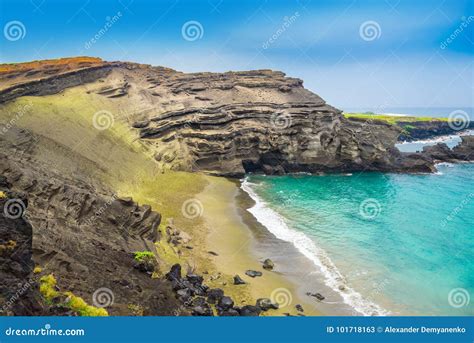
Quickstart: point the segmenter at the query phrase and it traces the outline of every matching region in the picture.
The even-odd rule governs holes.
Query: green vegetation
[[[386,122],[393,125],[405,122],[414,122],[435,121],[440,121],[447,122],[448,118],[425,117],[403,116],[396,116],[376,114],[366,113],[344,113],[345,118],[354,118],[370,120],[376,120]],[[407,130],[411,128],[405,127]]]
[[[55,288],[57,282],[55,278],[52,274],[49,274],[44,276],[40,278],[40,291],[44,298],[49,302],[61,295],[60,294]]]
[[[41,293],[48,303],[52,303],[54,299],[58,298],[62,295],[67,297],[65,301],[62,305],[69,308],[75,312],[82,316],[108,316],[108,313],[105,309],[96,307],[89,305],[80,297],[76,296],[71,292],[64,292],[62,293],[56,290],[57,281],[53,274],[49,274],[44,276],[40,278],[40,291]]]
[[[144,262],[155,259],[154,258],[154,254],[150,251],[136,251],[138,252],[134,252],[134,259],[139,262]]]
[[[100,308],[89,305],[80,297],[75,296],[72,292],[68,292],[63,293],[68,296],[68,300],[65,305],[82,316],[108,316],[108,312],[104,308]]]

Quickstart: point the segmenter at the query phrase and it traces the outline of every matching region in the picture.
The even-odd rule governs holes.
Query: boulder
[[[166,278],[171,281],[177,280],[181,280],[181,265],[179,264],[174,264],[171,268],[170,270],[171,271],[166,274]]]
[[[211,289],[207,292],[208,302],[214,304],[218,302],[224,295],[224,291],[221,289],[215,288],[217,289]]]
[[[266,311],[267,311],[271,309],[278,309],[279,307],[280,306],[276,303],[274,303],[270,300],[272,299],[264,298],[259,298],[261,299],[257,299],[256,306],[260,308],[261,310]]]
[[[259,307],[251,305],[246,305],[242,307],[237,309],[241,316],[259,316],[261,312],[261,310]]]
[[[248,270],[244,273],[247,275],[253,278],[262,276],[263,275],[262,272],[253,270]]]
[[[217,305],[220,310],[227,310],[233,307],[234,305],[234,301],[228,296],[224,296],[220,298]]]
[[[234,281],[234,285],[239,285],[246,284],[246,283],[239,275],[235,275],[233,279]]]
[[[267,270],[272,270],[274,268],[274,264],[272,260],[270,259],[265,259],[265,261],[263,263],[263,268]]]

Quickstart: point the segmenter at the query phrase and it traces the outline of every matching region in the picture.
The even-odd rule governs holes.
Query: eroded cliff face
[[[67,299],[56,298],[58,307],[47,307],[36,302],[39,297],[38,286],[40,277],[52,273],[56,279],[58,290],[70,292],[83,298],[90,305],[99,303],[103,297],[107,298],[107,309],[111,315],[133,315],[138,313],[146,315],[172,315],[179,305],[168,282],[151,277],[154,267],[144,270],[134,261],[134,251],[156,251],[155,242],[160,239],[158,226],[162,217],[147,205],[139,205],[129,198],[119,198],[98,179],[90,178],[78,171],[68,176],[38,155],[38,150],[52,143],[25,130],[12,128],[0,138],[0,189],[5,191],[6,197],[0,199],[0,233],[0,252],[2,283],[0,288],[1,304],[6,307],[4,314],[12,313],[17,315],[48,314],[75,315],[59,304]],[[33,275],[34,264],[41,267],[41,271]],[[107,289],[106,294],[96,294],[100,289]],[[68,163],[87,163],[84,161],[72,160]],[[161,267],[156,261],[156,271]],[[12,201],[10,205],[4,203]]]
[[[150,152],[161,167],[165,169],[207,172],[213,174],[229,176],[241,176],[248,172],[263,172],[269,174],[279,174],[297,172],[356,171],[369,170],[392,171],[433,171],[432,166],[423,157],[401,154],[393,147],[402,130],[382,123],[357,122],[345,119],[339,110],[327,104],[320,97],[304,88],[302,80],[286,77],[283,73],[266,70],[220,73],[182,73],[166,68],[128,63],[94,61],[81,61],[72,66],[40,69],[36,66],[2,77],[21,80],[4,88],[0,93],[0,102],[9,101],[20,95],[39,95],[57,92],[81,83],[86,84],[88,93],[95,94],[103,98],[104,103],[112,103],[120,109],[119,113],[110,113],[114,120],[124,120],[148,147]]]

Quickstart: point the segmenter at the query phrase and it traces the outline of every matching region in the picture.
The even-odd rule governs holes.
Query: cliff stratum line
[[[184,73],[165,68],[125,62],[106,62],[96,58],[77,57],[64,59],[0,65],[0,204],[3,212],[0,218],[1,314],[118,315],[257,315],[278,307],[265,299],[256,302],[249,285],[253,280],[233,285],[234,275],[221,274],[212,259],[218,254],[205,251],[206,222],[198,215],[191,220],[183,212],[183,204],[199,195],[216,176],[240,177],[249,172],[262,172],[267,174],[369,171],[432,172],[436,161],[445,160],[454,162],[472,159],[473,137],[464,137],[461,145],[452,150],[441,145],[416,154],[401,153],[393,145],[406,133],[402,127],[381,121],[348,119],[318,96],[304,88],[302,80],[286,77],[284,73],[267,70],[219,73]],[[95,292],[105,288],[113,291],[114,300],[106,310],[97,305]],[[8,205],[14,204],[27,215],[4,215]],[[446,132],[446,123],[431,122],[428,129],[436,131],[438,124]]]

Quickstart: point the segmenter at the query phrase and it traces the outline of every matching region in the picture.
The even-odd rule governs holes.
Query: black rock
[[[274,268],[274,264],[272,260],[268,259],[266,259],[263,263],[263,268],[268,270],[272,270]]]
[[[188,274],[186,277],[186,278],[189,282],[195,286],[199,286],[201,285],[203,281],[203,277],[199,275],[193,274]]]
[[[235,275],[233,279],[234,281],[234,285],[237,285],[246,284],[246,283],[239,275]]]
[[[307,292],[306,295],[314,297],[319,300],[321,301],[325,299],[325,297],[319,293],[315,293]]]
[[[260,308],[261,310],[266,311],[272,309],[278,309],[279,307],[280,306],[276,303],[273,303],[270,299],[266,298],[259,298],[261,299],[257,299],[256,306]]]
[[[218,308],[222,311],[228,310],[234,306],[234,301],[228,296],[223,296],[218,302]]]
[[[177,280],[181,280],[181,268],[180,264],[175,264],[171,267],[170,272],[169,271],[166,275],[166,278],[171,281]]]
[[[226,310],[219,313],[220,316],[238,316],[241,314],[235,309],[231,308],[231,309]]]
[[[207,293],[208,298],[208,302],[214,304],[218,302],[224,295],[224,291],[221,289],[215,288],[217,289],[210,289]]]
[[[192,304],[194,307],[199,306],[204,306],[206,303],[206,299],[203,297],[197,296],[199,297],[197,297],[192,300]]]
[[[214,256],[218,256],[218,254],[216,252],[212,251],[208,251],[209,254]]]
[[[244,273],[247,275],[253,278],[255,277],[259,277],[263,275],[262,272],[252,270],[248,270]]]
[[[196,306],[192,308],[192,315],[197,316],[212,316],[213,314],[211,307],[207,304],[203,304],[203,305]]]
[[[261,310],[259,307],[251,305],[247,305],[238,309],[239,312],[241,316],[259,316],[261,312]]]
[[[298,312],[304,312],[304,310],[302,306],[303,305],[298,304],[296,305],[295,306],[295,307]]]
[[[187,297],[191,296],[191,291],[187,288],[183,289],[181,289],[176,292],[176,294],[180,297]]]

